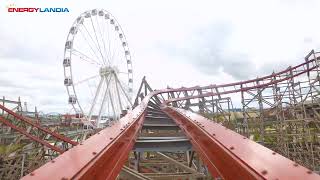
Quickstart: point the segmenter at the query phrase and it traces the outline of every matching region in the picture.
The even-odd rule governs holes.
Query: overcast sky
[[[248,1],[244,0],[224,1],[219,0],[195,1],[179,1],[167,0],[155,1],[145,0],[141,1],[107,0],[78,0],[74,1],[62,0],[5,0],[1,2],[0,22],[0,95],[16,100],[20,95],[22,100],[28,102],[30,108],[36,105],[41,110],[47,112],[68,112],[70,108],[67,103],[67,94],[63,82],[63,68],[62,64],[65,40],[73,21],[84,11],[95,8],[102,8],[112,13],[120,23],[126,35],[132,55],[135,87],[139,86],[141,79],[144,75],[154,89],[160,89],[169,86],[176,87],[224,83],[262,76],[298,63],[303,62],[303,58],[311,49],[320,50],[320,25],[317,21],[319,17],[320,1],[314,0],[272,0],[260,1],[254,0]],[[70,13],[8,13],[6,7],[10,4],[14,4],[18,7],[67,7]]]

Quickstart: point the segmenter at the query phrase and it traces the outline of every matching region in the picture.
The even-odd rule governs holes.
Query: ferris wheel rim
[[[121,26],[118,22],[116,18],[109,12],[103,9],[91,9],[93,10],[88,10],[80,14],[73,23],[69,32],[67,36],[66,43],[64,50],[64,63],[68,57],[70,62],[70,66],[68,67],[64,65],[64,77],[65,79],[70,78],[72,82],[74,78],[74,74],[72,68],[72,53],[73,49],[72,48],[74,40],[77,34],[78,33],[72,33],[72,29],[76,29],[76,31],[77,31],[85,19],[86,15],[90,14],[90,18],[92,22],[92,16],[101,16],[100,13],[103,12],[102,18],[103,17],[104,17],[111,22],[113,19],[114,21],[113,26],[118,27],[119,37],[118,37],[121,42],[122,42],[122,48],[125,53],[126,66],[128,82],[127,82],[129,89],[130,96],[132,97],[133,81],[133,71],[131,55],[127,40],[123,30]],[[84,114],[85,115],[84,109],[82,107],[81,102],[79,102],[79,98],[74,84],[72,83],[71,85],[67,86],[66,87],[69,98],[70,99],[71,97],[75,98],[76,102],[77,103],[71,103],[74,110],[77,111],[77,106],[79,109],[80,113]],[[67,47],[68,42],[70,44],[71,41],[71,47]],[[70,74],[68,77],[67,72],[68,70]],[[95,12],[95,15],[91,14]],[[110,17],[107,19],[107,15]],[[98,39],[97,42],[99,44]],[[125,44],[124,46],[123,44],[124,42]],[[120,36],[121,33],[122,36]]]

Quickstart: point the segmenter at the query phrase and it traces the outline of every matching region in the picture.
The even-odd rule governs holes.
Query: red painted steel
[[[14,112],[7,108],[2,105],[0,105],[0,110],[2,110],[11,115],[18,120],[19,120],[30,125],[39,130],[51,135],[57,139],[61,140],[62,141],[70,144],[74,146],[78,144],[77,142],[73,141],[69,138],[61,135],[57,133],[50,131],[50,130],[43,127],[33,122],[27,118],[15,113],[16,112]],[[25,129],[24,131],[27,133],[27,132]]]
[[[309,64],[315,62],[315,59],[312,59],[303,63],[292,67],[288,67],[287,69],[276,73],[271,73],[273,74],[262,77],[249,80],[236,82],[232,83],[230,83],[219,85],[211,85],[202,87],[202,89],[208,89],[218,87],[223,87],[239,85],[244,84],[252,83],[257,81],[261,81],[265,79],[274,78],[272,77],[280,76],[284,74],[302,67],[305,66],[309,66]],[[311,71],[313,69],[310,69],[307,67],[307,72]],[[320,57],[317,58],[319,61]],[[318,66],[313,66],[316,67]]]
[[[141,129],[145,114],[145,110],[149,99],[152,95],[148,95],[132,112],[130,112],[110,127],[108,127],[102,130],[97,134],[92,136],[80,145],[76,146],[54,159],[53,161],[49,162],[38,169],[23,177],[22,179],[37,179],[41,180],[46,179],[85,179],[115,179],[128,157],[128,155],[133,146],[139,130]]]
[[[233,131],[226,128],[219,124],[197,114],[186,110],[170,107],[162,108],[183,130],[190,139],[193,146],[205,162],[211,172],[215,173],[217,170],[223,179],[244,179],[248,180],[255,179],[263,179],[280,180],[284,179],[289,180],[295,179],[308,180],[313,180],[320,179],[319,175],[307,169],[261,145],[250,140]]]
[[[318,67],[316,64],[312,64],[313,63],[315,63],[315,59],[312,59],[296,66],[287,68],[288,69],[275,73],[271,73],[273,74],[265,76],[258,78],[260,77],[253,79],[244,81],[240,81],[231,83],[216,85],[201,86],[197,86],[185,88],[186,87],[178,88],[172,88],[163,90],[159,90],[158,93],[178,92],[196,90],[210,89],[217,88],[225,88],[227,87],[238,86],[257,82],[258,81],[262,81],[267,80],[274,77],[279,76],[285,75],[288,72],[297,70],[299,68],[303,68],[302,72],[298,73],[291,77],[295,77],[305,73],[307,73],[317,68]],[[317,57],[317,60],[320,60],[320,57]],[[258,86],[261,87],[263,87],[263,85]],[[244,92],[247,89],[243,89]],[[312,65],[311,67],[309,66],[310,64]],[[284,78],[283,81],[285,80]]]
[[[196,147],[197,151],[207,164],[210,170],[213,174],[218,173],[226,179],[302,179],[306,180],[311,179],[319,179],[319,176],[313,173],[309,170],[293,162],[250,140],[246,139],[242,136],[215,123],[201,116],[185,111],[175,110],[166,108],[166,110],[176,121],[191,139],[191,143]],[[228,84],[218,85],[214,85],[199,87],[168,89],[155,91],[146,96],[142,102],[131,112],[117,122],[112,126],[106,128],[99,133],[91,137],[82,144],[74,147],[38,169],[23,178],[24,179],[73,179],[104,179],[116,177],[124,163],[134,142],[138,132],[142,125],[146,108],[150,98],[162,93],[185,91],[233,86],[264,80],[306,66],[308,67],[293,76],[297,76],[313,70],[318,66],[309,66],[315,60],[311,60],[302,64],[271,75],[256,79]],[[221,92],[220,94],[237,92],[270,85],[285,80],[289,78],[284,78],[279,80],[234,90]],[[194,96],[193,98],[216,95],[213,93],[208,93],[200,96]],[[174,101],[183,99],[177,97]]]
[[[264,78],[259,78],[251,80],[246,81],[242,81],[228,84],[216,85],[214,85],[199,87],[192,90],[201,89],[216,88],[234,87],[234,90],[224,91],[217,93],[213,92],[205,93],[200,95],[194,96],[190,96],[178,98],[172,98],[168,100],[166,100],[165,104],[167,104],[178,101],[200,98],[212,96],[235,93],[243,91],[247,91],[252,89],[261,88],[267,87],[274,84],[285,81],[309,72],[316,69],[319,66],[314,66],[304,70],[291,76],[288,76],[284,78],[268,82],[268,83],[259,84],[255,85],[246,85],[246,87],[241,87],[241,85],[244,85],[248,83],[251,83],[259,81],[264,80]],[[300,66],[296,66],[293,68],[288,69],[290,70],[296,70],[295,67],[301,67],[301,65]],[[172,91],[177,91],[177,89],[170,89],[172,93]],[[190,88],[181,88],[186,90],[190,90]],[[273,75],[265,77],[269,78]],[[288,72],[288,70],[284,71],[281,72]],[[304,66],[307,63],[303,63]],[[237,89],[236,86],[240,86]]]
[[[62,153],[65,151],[60,148],[55,146],[54,146],[47,142],[37,137],[30,134],[23,129],[12,124],[5,119],[0,116],[0,122],[1,122],[10,127],[23,134],[29,138],[49,148],[60,153]]]

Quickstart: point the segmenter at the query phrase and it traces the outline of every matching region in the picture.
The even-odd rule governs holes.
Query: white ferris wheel
[[[115,18],[108,12],[102,9],[94,9],[82,13],[74,22],[69,32],[65,46],[63,65],[64,69],[64,81],[69,97],[68,102],[72,105],[75,112],[84,115],[85,119],[92,123],[95,127],[100,127],[109,122],[119,119],[122,113],[127,110],[131,109],[132,105],[133,85],[133,76],[132,63],[127,41],[121,27]]]

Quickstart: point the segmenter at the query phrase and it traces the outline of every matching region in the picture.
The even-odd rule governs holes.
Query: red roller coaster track
[[[172,102],[185,100],[205,97],[212,96],[216,96],[224,94],[228,94],[251,90],[252,89],[263,88],[297,77],[303,74],[309,73],[319,67],[314,59],[313,59],[299,65],[293,67],[289,67],[288,69],[263,77],[250,80],[218,85],[212,85],[200,87],[184,88],[175,89],[171,89],[170,92],[185,91],[192,91],[202,89],[213,89],[217,92],[211,92],[204,94],[196,96],[192,96],[181,98],[172,98],[166,101],[166,105]],[[284,77],[289,71],[290,76]],[[315,59],[319,60],[320,60],[320,56]]]
[[[309,75],[313,71],[318,69],[317,61],[320,59],[316,56],[310,60],[307,58],[306,62],[297,66],[291,67],[283,71],[267,76],[246,81],[242,81],[234,83],[199,87],[168,89],[154,91],[150,93],[130,112],[113,125],[104,129],[97,134],[91,137],[82,143],[70,149],[51,161],[22,178],[25,179],[115,179],[119,173],[127,158],[129,153],[133,146],[144,121],[148,105],[152,102],[162,102],[161,107],[163,112],[170,116],[184,132],[197,152],[204,161],[213,176],[219,176],[225,179],[302,179],[320,179],[319,175],[304,167],[265,147],[210,120],[192,112],[178,108],[167,106],[176,102],[192,99],[246,91],[253,89],[269,87],[305,74]],[[177,93],[176,96],[182,95],[182,92],[188,92],[192,95],[183,97],[173,97],[172,92]],[[54,134],[54,136],[73,145],[77,145],[75,143],[58,135]],[[210,91],[203,94],[193,95],[193,91],[208,90]],[[30,137],[48,147],[53,148],[49,145],[31,136]],[[12,115],[30,124],[28,120],[8,112]],[[34,123],[32,126],[40,129],[46,132]],[[164,94],[168,94],[168,98],[163,97]],[[57,149],[58,153],[63,151]],[[5,109],[2,105],[0,109]]]
[[[57,133],[50,131],[50,130],[40,126],[41,125],[37,124],[31,120],[16,113],[7,108],[2,105],[0,105],[0,109],[3,111],[7,114],[7,118],[0,117],[0,121],[8,126],[25,135],[35,141],[59,153],[62,153],[66,150],[64,150],[59,147],[52,145],[48,142],[44,140],[39,138],[39,134],[37,135],[31,133],[36,131],[46,135],[49,135],[54,138],[56,142],[62,142],[67,144],[71,146],[75,146],[79,143],[73,141],[70,139]],[[32,131],[28,131],[27,128],[30,127],[34,130]],[[19,124],[14,124],[14,122],[19,122]]]

